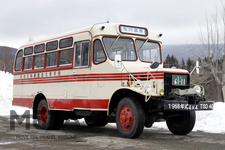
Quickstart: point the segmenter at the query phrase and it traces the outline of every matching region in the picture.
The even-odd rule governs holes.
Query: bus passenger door
[[[82,101],[82,104],[84,104],[86,108],[88,104],[87,100],[90,99],[91,84],[90,75],[90,57],[91,53],[90,42],[89,40],[87,41],[74,42],[74,61],[73,78],[74,82],[73,83],[73,90],[74,98]]]

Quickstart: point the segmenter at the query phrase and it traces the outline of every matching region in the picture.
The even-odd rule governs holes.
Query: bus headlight
[[[148,94],[152,89],[152,86],[150,84],[146,84],[145,86],[145,90]]]
[[[197,85],[196,86],[195,85],[193,89],[196,91],[196,92],[200,94],[201,92],[201,87]]]

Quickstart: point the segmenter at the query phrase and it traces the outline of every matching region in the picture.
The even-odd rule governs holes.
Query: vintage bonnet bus
[[[195,110],[213,110],[213,101],[206,101],[204,97],[204,89],[198,85],[190,89],[190,75],[188,71],[174,68],[163,68],[163,63],[160,36],[162,35],[144,27],[133,26],[129,25],[108,23],[102,23],[46,39],[30,42],[23,45],[18,49],[15,59],[14,68],[13,101],[13,105],[28,107],[33,109],[33,118],[38,120],[39,126],[43,129],[60,129],[66,119],[77,119],[84,118],[87,126],[104,126],[109,122],[116,122],[118,130],[122,137],[134,138],[140,136],[144,127],[151,127],[154,122],[161,120],[165,120],[169,129],[172,133],[184,135],[192,131],[195,123]]]

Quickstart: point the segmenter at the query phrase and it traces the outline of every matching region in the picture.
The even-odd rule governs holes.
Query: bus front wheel
[[[169,130],[174,134],[181,135],[185,135],[191,132],[195,124],[195,118],[196,120],[195,111],[191,110],[188,111],[178,111],[172,112],[171,116],[166,119],[166,122]]]
[[[144,110],[142,106],[135,98],[130,97],[126,97],[122,99],[121,100],[117,106],[116,115],[116,122],[118,130],[122,137],[129,138],[136,138],[140,136],[143,130],[145,122],[145,119]]]

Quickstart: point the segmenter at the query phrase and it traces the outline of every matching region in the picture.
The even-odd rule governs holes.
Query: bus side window
[[[105,54],[101,43],[100,40],[95,40],[94,45],[94,63],[97,64],[101,63],[105,61],[106,61],[106,55]]]
[[[34,48],[34,53],[37,53],[44,52],[45,44],[41,44],[39,45],[35,45]]]
[[[89,63],[90,55],[90,47],[89,49],[90,42],[84,41],[86,42],[77,42],[75,45],[75,58],[74,56],[75,60],[74,67],[89,66],[90,62]]]
[[[24,60],[24,70],[31,70],[32,69],[33,57],[34,56],[28,56],[30,57],[25,57]]]
[[[59,53],[59,66],[68,65],[72,65],[72,50],[74,49],[70,48],[72,49],[60,50]]]
[[[75,61],[74,66],[76,67],[81,66],[81,56],[80,52],[81,50],[80,49],[81,45],[80,47],[81,43],[79,43],[81,42],[75,44]]]
[[[15,67],[15,71],[20,71],[22,68],[22,62],[23,52],[21,49],[17,54],[16,58]]]
[[[55,52],[51,52],[46,54],[46,68],[51,67],[56,67],[57,65],[57,61],[58,53],[56,50]]]
[[[46,51],[55,50],[57,49],[58,45],[58,41],[51,41],[53,42],[48,42],[46,45]]]
[[[82,66],[88,66],[89,62],[89,42],[84,42],[86,43],[82,43],[82,59],[83,57],[82,62]]]
[[[40,69],[44,67],[44,54],[39,54],[41,55],[35,55],[34,58],[34,69]]]

